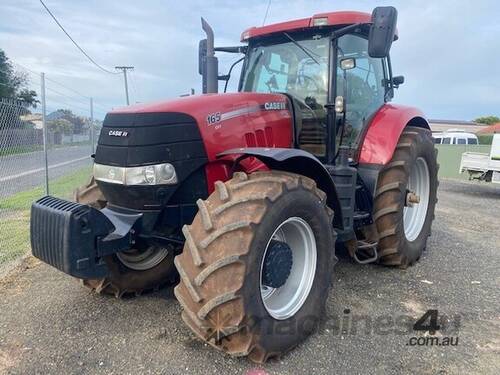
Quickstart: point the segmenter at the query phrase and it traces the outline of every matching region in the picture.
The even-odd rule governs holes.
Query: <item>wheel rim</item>
[[[429,171],[427,163],[423,157],[419,157],[416,161],[415,165],[410,172],[407,189],[409,192],[413,193],[419,197],[419,203],[414,204],[411,206],[405,206],[403,212],[403,219],[405,235],[408,241],[413,241],[418,238],[423,228],[427,214],[430,191],[430,182]]]
[[[306,221],[298,217],[291,217],[279,225],[267,243],[260,269],[260,290],[263,303],[268,313],[274,318],[278,320],[283,320],[293,316],[302,307],[310,292],[313,283],[316,270],[317,254],[316,242],[313,231]],[[291,249],[293,256],[293,261],[290,273],[284,284],[278,288],[273,288],[262,284],[262,279],[264,264],[271,240],[277,240],[286,243]]]
[[[141,271],[147,270],[152,268],[156,266],[164,260],[168,254],[168,250],[166,248],[154,247],[152,246],[144,250],[133,249],[126,251],[120,252],[116,254],[121,263],[127,267],[134,270]]]

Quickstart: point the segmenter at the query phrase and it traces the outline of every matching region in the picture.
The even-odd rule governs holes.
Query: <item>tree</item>
[[[55,133],[68,134],[73,130],[73,124],[69,121],[63,118],[62,118],[57,119],[52,121],[48,121],[47,124],[49,130],[55,132]]]
[[[80,117],[74,114],[71,110],[65,109],[58,109],[58,110],[49,114],[48,117],[49,120],[63,119],[66,120],[72,124],[72,128],[75,134],[79,134],[83,133],[84,128],[86,124],[84,120]]]
[[[474,121],[477,123],[485,124],[490,125],[497,123],[500,123],[500,118],[496,116],[490,115],[492,116],[485,116],[477,118]]]
[[[16,72],[4,51],[0,49],[0,98],[7,98],[21,101],[26,108],[31,107],[36,108],[38,103],[36,91],[27,89],[28,79],[26,73]]]

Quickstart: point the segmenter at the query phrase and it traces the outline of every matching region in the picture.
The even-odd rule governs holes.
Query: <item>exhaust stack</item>
[[[203,78],[203,85],[202,89],[203,93],[218,93],[218,60],[215,56],[214,43],[214,31],[203,17],[201,18],[202,28],[206,34],[207,38],[200,41],[199,50],[199,71]]]

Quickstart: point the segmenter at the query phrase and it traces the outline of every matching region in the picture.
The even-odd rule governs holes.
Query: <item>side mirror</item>
[[[405,79],[404,80],[404,76],[394,76],[392,79],[392,83],[396,88],[400,85],[404,83]]]
[[[204,39],[199,41],[198,58],[198,70],[200,75],[204,75],[205,70],[206,66],[207,46],[207,39]]]
[[[345,71],[347,70],[354,69],[356,66],[356,60],[353,58],[345,58],[341,60],[340,61],[340,68]]]
[[[387,7],[376,7],[372,13],[372,23],[369,32],[369,39],[368,52],[370,57],[377,58],[382,58],[387,57],[395,36],[397,20],[397,10],[393,7],[389,6]]]

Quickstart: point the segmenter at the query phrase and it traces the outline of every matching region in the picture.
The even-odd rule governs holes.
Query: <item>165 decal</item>
[[[216,112],[207,115],[207,121],[208,125],[212,125],[221,121],[221,112]]]

